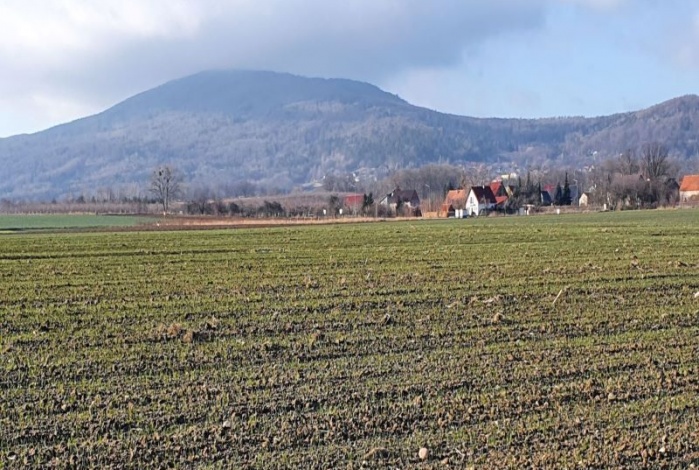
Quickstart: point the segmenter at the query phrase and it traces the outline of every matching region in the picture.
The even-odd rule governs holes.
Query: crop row
[[[699,302],[693,294],[699,290],[697,212],[668,212],[286,228],[255,230],[162,233],[114,233],[5,236],[0,244],[0,466],[158,467],[199,465],[266,468],[486,467],[682,468],[699,463],[697,416],[699,404]],[[429,450],[425,459],[417,455],[421,446]]]

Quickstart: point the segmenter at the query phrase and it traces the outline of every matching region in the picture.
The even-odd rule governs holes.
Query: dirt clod
[[[194,342],[196,338],[196,333],[192,330],[187,330],[183,337],[182,336],[182,341],[187,344],[190,344]]]
[[[418,455],[421,460],[427,460],[429,456],[429,451],[427,448],[423,447],[419,449]]]

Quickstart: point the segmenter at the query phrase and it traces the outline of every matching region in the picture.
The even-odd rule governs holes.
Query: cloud
[[[423,0],[355,0],[351,2],[329,2],[325,0],[268,0],[261,2],[240,0],[221,3],[211,0],[204,0],[193,6],[182,6],[194,19],[186,34],[178,34],[180,26],[176,20],[152,25],[144,20],[140,22],[150,28],[135,28],[114,38],[115,47],[95,58],[97,67],[113,76],[138,70],[128,82],[151,79],[161,80],[207,68],[228,68],[232,67],[282,70],[306,74],[345,76],[372,79],[409,67],[422,66],[447,66],[458,62],[463,48],[501,32],[534,27],[542,23],[542,7],[535,2],[519,0],[492,0],[488,2],[465,2],[461,0],[440,0],[428,3]]]
[[[174,36],[191,31],[197,26],[197,18],[182,0],[143,2],[132,0],[102,0],[98,3],[87,0],[65,0],[50,2],[35,0],[6,0],[0,4],[0,57],[15,59],[19,65],[29,67],[39,63],[43,66],[55,67],[80,61],[99,51],[117,45],[119,38],[145,38]]]
[[[76,113],[88,109],[95,111],[135,93],[174,78],[207,69],[237,68],[266,69],[321,76],[340,76],[378,82],[411,70],[448,68],[459,64],[467,51],[494,37],[543,28],[545,24],[547,8],[569,2],[595,10],[616,8],[629,0],[363,0],[342,1],[322,0],[99,0],[1,0],[0,10],[0,102],[24,100],[25,105],[19,107],[25,118],[36,122],[34,129],[54,122],[59,113],[65,119],[79,117]]]
[[[492,0],[488,2],[456,0],[354,0],[350,2],[318,0],[60,0],[3,0],[0,4],[0,97],[23,95],[32,113],[41,108],[40,102],[61,101],[64,109],[97,108],[175,77],[211,68],[239,68],[268,69],[324,76],[340,76],[373,80],[413,67],[447,67],[459,62],[464,48],[473,47],[490,36],[540,26],[544,20],[544,0]],[[35,100],[36,96],[56,96],[53,100]],[[43,118],[50,119],[50,109]]]

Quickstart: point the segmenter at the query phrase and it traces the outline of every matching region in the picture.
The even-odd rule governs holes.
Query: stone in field
[[[421,448],[420,449],[418,455],[421,460],[426,460],[429,456],[429,452],[427,448],[423,447]]]

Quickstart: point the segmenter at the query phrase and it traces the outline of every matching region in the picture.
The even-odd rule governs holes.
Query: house
[[[550,196],[555,197],[556,192],[557,188],[557,185],[552,184],[548,184],[543,186],[542,187],[542,191],[544,191],[548,192]]]
[[[465,206],[468,195],[466,189],[459,189],[455,190],[451,190],[447,192],[445,199],[445,204],[455,205],[455,207],[460,205],[462,209]]]
[[[582,189],[576,184],[569,184],[570,198],[570,204],[575,205],[579,200],[582,194]],[[542,198],[542,205],[552,205],[556,203],[556,194],[558,185],[548,184],[542,187],[542,191],[548,192],[551,202],[549,203],[544,203]],[[561,191],[564,191],[564,185],[561,185]]]
[[[492,181],[489,186],[496,200],[495,209],[499,211],[506,211],[506,204],[514,189],[506,185],[501,181]]]
[[[508,206],[508,202],[515,193],[515,187],[510,185],[505,184],[503,181],[497,180],[492,182],[491,182],[489,186],[492,192],[495,197],[496,202],[495,209],[501,212],[507,212],[511,210]]]
[[[578,205],[582,207],[584,206],[588,206],[590,201],[590,198],[589,193],[585,192],[583,192],[578,201]]]
[[[344,197],[343,205],[349,209],[352,214],[358,214],[363,207],[364,203],[364,194],[349,194]]]
[[[679,190],[680,196],[680,200],[682,203],[693,202],[699,202],[699,175],[687,175],[683,177]]]
[[[495,196],[496,203],[496,207],[495,208],[499,211],[505,211],[506,209],[506,205],[509,198],[508,196]]]
[[[489,184],[489,186],[492,192],[495,197],[507,195],[504,192],[504,186],[502,182],[503,181],[494,181]]]
[[[401,210],[406,210],[415,216],[421,216],[420,205],[420,200],[416,190],[402,190],[397,187],[394,191],[384,197],[380,202],[381,205],[388,207],[397,212]]]
[[[474,186],[470,189],[466,204],[466,211],[469,216],[478,215],[484,215],[488,212],[495,209],[497,201],[490,187],[491,186]]]
[[[465,208],[468,194],[465,189],[449,190],[445,197],[444,203],[442,204],[440,212],[446,217],[456,217],[456,210],[461,210]]]
[[[496,199],[504,197],[508,198],[511,197],[514,192],[515,188],[512,186],[504,184],[502,181],[494,181],[489,185]]]
[[[667,178],[663,184],[664,194],[663,196],[666,204],[675,205],[680,199],[680,186],[677,182],[675,178]]]
[[[553,200],[551,196],[550,192],[549,192],[545,190],[541,190],[540,195],[541,206],[549,206],[553,205]]]

